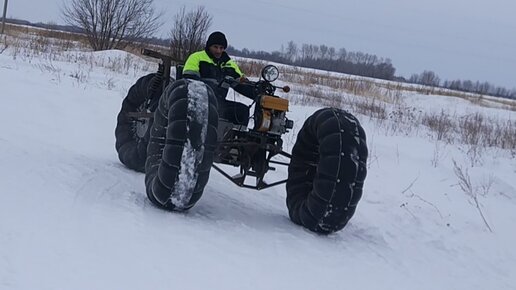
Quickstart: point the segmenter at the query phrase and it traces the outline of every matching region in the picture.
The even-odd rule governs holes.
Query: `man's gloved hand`
[[[243,75],[238,79],[240,84],[241,83],[249,82],[249,79],[244,75]]]
[[[225,89],[228,89],[230,87],[234,87],[238,82],[238,80],[235,80],[233,77],[229,76],[225,76],[223,80],[219,83],[219,86]]]

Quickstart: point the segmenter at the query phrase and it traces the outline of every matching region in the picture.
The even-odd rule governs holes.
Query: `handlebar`
[[[166,62],[170,63],[173,62],[178,63],[182,63],[184,62],[171,56],[160,53],[160,52],[145,48],[144,47],[141,51],[141,54],[147,56],[158,59],[161,59],[164,63]]]
[[[284,86],[282,87],[276,86],[269,82],[263,81],[254,82],[244,78],[238,79],[236,79],[230,76],[226,76],[222,81],[220,85],[226,88],[230,87],[234,88],[239,85],[248,85],[255,86],[255,87],[261,84],[265,84],[268,86],[272,87],[272,88],[281,90],[286,93],[290,92],[290,87],[288,86]]]

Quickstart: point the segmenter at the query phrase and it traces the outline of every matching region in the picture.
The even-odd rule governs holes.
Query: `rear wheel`
[[[343,229],[354,213],[357,205],[362,195],[363,184],[366,176],[366,161],[368,153],[366,143],[366,135],[358,120],[351,114],[343,110],[331,108],[325,108],[316,112],[306,120],[298,135],[292,154],[288,172],[287,191],[287,205],[291,220],[295,223],[301,225],[314,232],[327,234]]]
[[[171,210],[186,210],[190,208],[199,200],[208,181],[217,139],[217,125],[218,121],[217,102],[213,90],[201,81],[183,79],[176,82],[168,87],[161,97],[150,132],[150,141],[147,152],[146,171],[145,181],[148,198],[157,206]]]
[[[153,73],[140,78],[136,82],[129,90],[127,96],[123,101],[121,110],[118,115],[117,120],[117,125],[115,131],[116,142],[115,146],[120,161],[129,168],[139,172],[145,172],[145,162],[147,154],[147,145],[149,141],[148,132],[150,125],[151,119],[147,118],[139,118],[129,117],[127,113],[138,112],[150,112],[149,109],[148,99],[157,100],[160,96],[162,91],[161,86],[161,82],[157,75]],[[151,90],[150,87],[155,87],[155,90]]]

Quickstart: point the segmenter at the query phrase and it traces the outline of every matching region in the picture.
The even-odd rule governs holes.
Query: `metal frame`
[[[240,187],[258,190],[264,189],[272,187],[286,183],[288,179],[285,179],[268,184],[263,179],[256,175],[256,172],[250,170],[246,172],[242,172],[241,168],[241,173],[233,176],[230,175],[218,166],[216,164],[212,164],[212,167],[225,177],[231,181],[236,185]],[[245,184],[245,181],[248,176],[255,177],[256,179],[256,185],[251,185]],[[267,162],[280,165],[289,166],[289,163],[270,160],[272,156],[268,158]],[[286,157],[291,158],[291,154],[290,154],[281,150],[278,154]]]

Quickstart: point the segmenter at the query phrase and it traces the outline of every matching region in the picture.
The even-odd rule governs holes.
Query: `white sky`
[[[261,0],[245,1],[223,0],[214,1],[200,0],[177,1],[155,0],[156,7],[165,11],[164,24],[159,36],[165,37],[170,29],[173,16],[182,5],[192,8],[198,5],[204,5],[215,20],[211,30],[220,30],[226,33],[230,44],[240,49],[245,47],[254,50],[278,50],[291,39],[297,43],[325,44],[337,48],[345,48],[349,51],[360,51],[391,58],[398,74],[407,77],[412,73],[419,73],[426,69],[435,71],[442,79],[465,79],[486,81],[509,88],[516,88],[516,16],[516,0],[417,0],[337,0],[317,1],[295,0]],[[62,0],[9,0],[8,16],[34,21],[62,23],[59,10]]]

